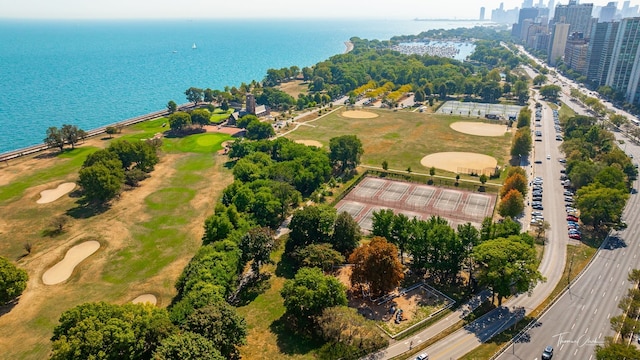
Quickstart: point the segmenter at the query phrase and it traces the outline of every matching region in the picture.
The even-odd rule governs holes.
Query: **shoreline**
[[[350,41],[345,41],[344,43],[346,47],[346,51],[345,49],[344,54],[351,52],[354,48],[354,44]]]
[[[130,118],[114,123],[106,125],[86,131],[87,135],[87,139],[105,133],[107,127],[128,126],[142,122],[159,118],[169,114],[168,110],[165,109]],[[49,145],[42,143],[0,153],[0,162],[7,162],[10,160],[29,155],[50,149]],[[189,110],[195,106],[191,103],[187,103],[178,105],[178,110]]]

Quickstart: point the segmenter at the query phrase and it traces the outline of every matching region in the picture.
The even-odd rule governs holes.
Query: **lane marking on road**
[[[612,276],[610,279],[610,282],[612,282],[613,278]]]
[[[594,288],[592,288],[590,294],[593,294],[594,290]]]
[[[602,336],[602,332],[600,332],[598,338],[599,340]]]
[[[576,356],[578,352],[578,350],[577,348],[574,352],[574,356]]]
[[[576,324],[574,322],[571,328],[571,330],[573,330]]]
[[[583,305],[581,309],[581,311],[584,311],[584,309],[586,305]]]
[[[603,298],[606,294],[606,291],[602,293],[604,294],[602,296]]]
[[[616,266],[616,268],[619,268],[620,267],[620,263],[619,262]],[[623,253],[623,255],[624,255],[624,254]]]
[[[586,334],[588,332],[589,328],[586,328],[585,332],[584,333]]]
[[[617,302],[618,296],[616,296],[614,300],[614,302]]]
[[[597,314],[598,309],[596,308],[594,312],[594,315]]]

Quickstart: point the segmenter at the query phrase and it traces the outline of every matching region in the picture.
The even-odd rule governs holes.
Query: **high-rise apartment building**
[[[617,8],[615,2],[609,2],[608,4],[600,9],[600,13],[598,18],[598,22],[609,22],[613,21],[616,15]]]
[[[586,74],[587,70],[587,56],[589,47],[588,43],[589,43],[582,33],[574,33],[569,36],[565,47],[564,58],[564,62],[569,68],[582,74]]]
[[[592,32],[590,37],[587,64],[587,81],[595,88],[605,85],[608,73],[610,67],[613,48],[620,23],[618,22],[608,22],[604,23],[598,23],[592,28]]]
[[[568,5],[560,5],[556,6],[552,23],[564,23],[570,25],[569,34],[577,32],[582,33],[589,36],[591,32],[593,4],[592,3],[584,4],[578,4],[576,0],[570,0]]]
[[[640,16],[633,18],[626,18],[621,20],[613,48],[610,68],[607,76],[606,85],[610,86],[616,91],[624,93],[626,102],[638,102],[638,97],[640,77]]]
[[[548,62],[551,66],[555,66],[560,58],[561,59],[564,54],[565,49],[567,40],[569,34],[570,24],[566,23],[557,23],[551,28],[553,29],[551,37],[551,41],[550,48],[548,52]]]
[[[485,7],[481,7],[480,10],[480,15],[479,20],[482,21],[485,19]]]

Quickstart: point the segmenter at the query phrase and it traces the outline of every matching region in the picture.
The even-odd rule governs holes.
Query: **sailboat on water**
[[[193,43],[192,48],[192,49],[196,50],[194,49],[197,49],[196,43]]]

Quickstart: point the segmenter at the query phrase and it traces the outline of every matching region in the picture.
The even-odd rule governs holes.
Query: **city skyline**
[[[22,0],[18,2],[13,0],[0,0],[0,6],[3,10],[0,18],[29,19],[162,19],[269,18],[288,18],[301,19],[305,18],[408,19],[420,18],[437,19],[479,19],[481,6],[486,9],[486,19],[493,9],[499,8],[502,2],[504,9],[521,8],[523,0],[488,0],[480,2],[476,0],[451,0],[446,7],[435,6],[422,0],[406,0],[394,7],[372,6],[371,2],[359,1],[344,2],[336,0],[325,0],[320,7],[308,1],[309,7],[299,0],[293,7],[291,2],[283,0],[274,0],[267,2],[256,0],[245,0],[242,7],[232,2],[209,2],[201,0],[183,0],[178,7],[175,1],[163,0],[150,1],[96,0],[90,2],[82,0]],[[592,3],[596,6],[605,6],[609,0],[593,0],[580,3]],[[631,1],[631,6],[637,5],[640,1]],[[623,1],[618,1],[618,9],[622,6]],[[568,0],[555,3],[567,4]],[[535,0],[534,7],[540,2]],[[545,7],[549,1],[544,1]]]

